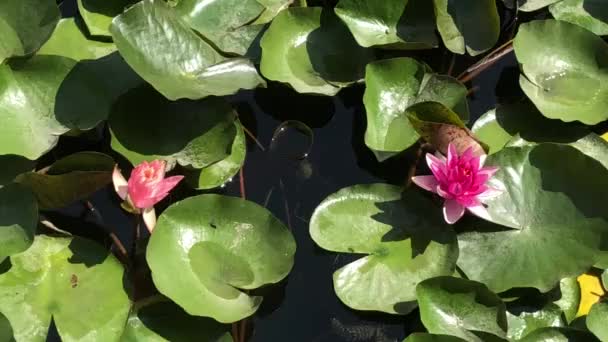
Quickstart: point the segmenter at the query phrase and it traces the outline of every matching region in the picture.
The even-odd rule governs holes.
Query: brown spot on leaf
[[[72,288],[76,288],[78,285],[78,277],[74,274],[72,274],[70,280],[71,286]]]

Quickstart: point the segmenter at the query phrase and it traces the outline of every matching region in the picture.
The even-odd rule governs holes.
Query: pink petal
[[[485,163],[486,159],[487,159],[487,155],[485,154],[483,154],[478,157],[479,165],[479,166],[477,167],[482,168]]]
[[[427,165],[432,169],[434,167],[438,168],[442,168],[444,166],[444,162],[440,159],[429,153],[427,153],[426,156]]]
[[[489,200],[501,195],[504,192],[501,190],[489,187],[487,187],[487,189],[476,197],[482,201],[484,201]]]
[[[144,209],[142,216],[145,224],[150,233],[154,230],[157,220],[154,207],[152,207]]]
[[[125,200],[127,196],[128,192],[128,183],[127,181],[119,170],[117,165],[115,165],[112,176],[113,184],[114,188],[116,192],[122,200]]]
[[[486,208],[481,204],[475,206],[467,207],[467,210],[473,214],[485,220],[490,221],[491,221],[491,218]]]
[[[451,142],[448,146],[447,159],[447,164],[448,166],[452,166],[458,159],[458,155],[457,151],[455,147]]]
[[[163,160],[153,160],[149,165],[149,167],[153,168],[155,171],[155,175],[158,180],[163,179],[165,176],[166,162]]]
[[[157,203],[167,196],[170,191],[177,186],[177,185],[185,176],[174,176],[165,179],[160,182],[153,190],[152,197],[158,198],[156,202]]]
[[[463,216],[465,211],[465,207],[461,205],[455,200],[446,200],[444,203],[443,212],[445,221],[449,224],[453,224],[459,220]]]
[[[153,206],[155,203],[152,197],[152,189],[146,185],[146,184],[134,181],[132,177],[129,181],[128,188],[129,197],[135,207],[141,209]]]
[[[460,159],[466,162],[469,162],[477,158],[474,155],[472,147],[468,147],[462,154],[460,157]]]
[[[485,167],[479,170],[477,174],[478,175],[487,175],[488,179],[492,177],[499,169],[499,167],[495,167],[491,166],[489,167]]]
[[[436,189],[435,188],[435,192],[443,198],[448,199],[452,199],[453,197],[452,195],[442,189],[441,185],[438,185]]]
[[[437,187],[438,183],[435,177],[430,175],[428,176],[418,176],[412,177],[411,181],[420,187],[428,191],[435,192]]]

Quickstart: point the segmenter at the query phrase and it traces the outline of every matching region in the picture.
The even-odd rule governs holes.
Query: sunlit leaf
[[[91,35],[96,36],[111,36],[109,28],[113,18],[123,12],[123,10],[134,0],[78,0],[78,9]]]
[[[608,2],[601,0],[563,0],[552,5],[549,9],[554,18],[560,20],[576,24],[589,30],[598,35],[608,35]]]
[[[91,40],[86,37],[74,18],[66,18],[59,21],[55,30],[48,41],[44,44],[38,52],[38,54],[57,55],[67,57],[79,61],[85,59],[97,59],[108,55],[116,50],[115,44]]]
[[[602,341],[608,340],[608,325],[605,323],[608,322],[608,302],[604,301],[594,304],[586,320],[586,324],[590,331]]]

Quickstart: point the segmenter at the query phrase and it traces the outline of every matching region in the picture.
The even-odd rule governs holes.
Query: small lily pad
[[[25,251],[33,242],[38,220],[38,207],[33,193],[26,187],[12,183],[4,186],[0,188],[0,263],[4,261],[6,257]]]

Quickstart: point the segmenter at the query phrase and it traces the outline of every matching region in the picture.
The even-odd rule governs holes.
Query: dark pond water
[[[245,126],[256,135],[265,151],[249,140],[247,157],[243,174],[247,199],[265,206],[290,226],[297,242],[297,251],[293,270],[284,282],[256,291],[265,296],[263,304],[250,322],[250,341],[335,342],[400,341],[412,331],[424,331],[416,312],[405,317],[376,313],[357,312],[343,305],[333,292],[332,275],[334,271],[359,257],[323,251],[314,244],[308,233],[308,221],[315,207],[328,195],[344,187],[356,184],[379,182],[402,184],[405,180],[411,152],[379,164],[364,144],[365,113],[362,101],[363,85],[343,90],[336,98],[299,95],[283,85],[269,84],[269,88],[241,92],[231,99]],[[470,105],[472,120],[495,106],[498,97],[509,97],[517,86],[517,73],[516,62],[512,53],[468,84],[474,91],[470,98]],[[120,232],[123,239],[129,239],[132,224],[119,208],[115,196],[109,188],[94,195],[92,201],[109,226]],[[62,138],[55,157],[81,150],[93,149],[108,152],[107,133],[101,128],[86,138]],[[57,213],[48,213],[58,219],[82,218],[83,207],[72,207]],[[425,59],[435,70],[446,71],[451,55]],[[240,183],[238,176],[218,192],[235,196],[240,196]],[[458,56],[455,71],[460,73],[475,60]],[[66,1],[61,5],[66,16],[76,14],[74,0]],[[88,231],[94,238],[103,238],[103,231]],[[194,194],[185,189],[179,189],[184,192],[175,196]],[[84,219],[91,221],[96,220],[85,212]],[[51,340],[58,340],[55,333]]]

